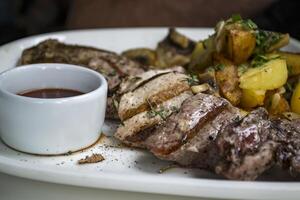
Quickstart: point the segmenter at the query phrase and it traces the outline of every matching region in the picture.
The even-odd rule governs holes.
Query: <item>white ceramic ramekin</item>
[[[104,122],[106,105],[107,91],[107,83],[104,77],[100,74],[94,71],[78,66],[63,64],[34,64],[11,69],[0,74],[0,134],[2,139],[8,146],[24,152],[36,154],[61,154],[76,151],[81,149],[87,147],[97,141],[101,133],[101,129]],[[77,90],[86,94],[77,96],[64,98],[46,99],[34,98],[17,95],[19,93],[25,91],[45,88],[59,88]]]

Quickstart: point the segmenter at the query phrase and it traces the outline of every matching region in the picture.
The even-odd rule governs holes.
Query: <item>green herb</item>
[[[225,65],[220,63],[220,64],[215,65],[214,68],[216,71],[219,71],[224,69],[225,67]]]
[[[293,88],[289,82],[286,83],[286,88],[288,91],[289,92],[293,92]]]
[[[225,23],[230,24],[235,24],[233,23],[239,24],[244,28],[248,30],[255,30],[259,27],[250,19],[242,19],[241,15],[237,14],[233,14],[235,15],[232,15],[230,19]]]
[[[242,18],[240,14],[233,14],[231,17],[232,22],[234,23],[238,21],[242,20]]]
[[[167,120],[166,119],[169,115],[169,114],[168,110],[167,110],[163,108],[158,109],[160,110],[156,110],[152,105],[148,99],[147,98],[147,102],[151,110],[147,112],[148,117],[151,118],[155,117],[156,116],[160,116],[163,120]]]
[[[199,81],[197,75],[190,75],[189,77],[184,80],[185,81],[187,81],[190,86],[199,85]]]
[[[243,20],[242,25],[243,25],[247,28],[253,30],[257,29],[259,27],[250,19],[246,19],[248,20]]]
[[[289,75],[293,74],[293,69],[291,65],[287,65],[288,73]]]
[[[248,65],[246,64],[240,64],[238,67],[238,73],[241,74],[245,73],[247,71],[248,67]]]
[[[167,120],[166,119],[169,115],[169,114],[168,110],[163,109],[165,108],[160,108],[159,110],[155,110],[153,109],[147,112],[148,117],[151,118],[155,117],[156,116],[160,116],[163,120]]]
[[[270,57],[268,57],[264,55],[259,54],[255,56],[251,62],[251,66],[255,68],[255,67],[259,67],[272,60],[280,58],[280,56],[279,55]]]
[[[255,33],[256,39],[256,45],[255,54],[260,54],[268,52],[269,48],[278,42],[282,37],[282,35],[283,34],[274,32],[259,30],[258,29]]]

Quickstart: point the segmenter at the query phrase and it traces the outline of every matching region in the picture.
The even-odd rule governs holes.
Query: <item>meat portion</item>
[[[157,156],[162,156],[167,155],[176,150],[182,145],[194,137],[205,124],[205,123],[209,122],[224,109],[228,103],[224,100],[220,98],[217,98],[211,95],[207,95],[200,93],[185,101],[177,114],[172,115],[161,127],[158,127],[154,134],[147,141],[149,149]]]
[[[230,124],[222,131],[217,140],[217,145],[221,159],[216,167],[216,172],[230,179],[254,180],[263,172],[271,167],[275,162],[275,152],[278,145],[275,141],[272,141],[270,137],[272,134],[276,134],[276,130],[273,128],[272,123],[268,118],[268,113],[264,108],[260,108],[253,111],[241,120]]]
[[[174,112],[177,112],[181,105],[184,100],[192,96],[191,91],[186,91],[177,96],[170,99],[164,102],[157,107],[153,108],[153,110],[143,111],[124,121],[123,120],[123,125],[118,128],[114,136],[124,143],[131,146],[140,147],[144,147],[144,143],[152,131],[155,126],[160,123],[163,123],[164,120]]]
[[[161,103],[178,95],[185,91],[190,90],[190,87],[187,81],[188,77],[186,74],[179,73],[175,72],[171,72],[167,73],[161,73],[154,77],[150,78],[146,81],[144,81],[132,90],[124,94],[120,99],[118,111],[119,116],[121,120],[125,120],[137,114],[151,109],[151,105],[155,106],[161,104]]]
[[[300,119],[289,120],[280,118],[275,118],[277,119],[272,119],[273,127],[277,130],[276,134],[273,134],[272,137],[273,140],[280,144],[276,153],[278,166],[279,165],[284,169],[288,169],[292,173],[299,173],[300,171]]]
[[[149,150],[157,156],[162,159],[174,161],[185,166],[195,166],[208,169],[212,168],[218,159],[218,157],[215,146],[215,140],[223,127],[232,122],[238,117],[240,117],[240,112],[229,104],[225,99],[211,95],[209,95],[200,93],[186,100],[182,105],[179,112],[170,116],[165,123],[155,129],[154,133],[147,139],[146,144]]]
[[[94,48],[90,47],[75,45],[69,45],[65,44],[53,39],[49,39],[42,42],[37,45],[30,48],[24,50],[20,62],[23,65],[27,64],[42,63],[62,63],[78,65],[86,67],[94,70],[102,74],[107,79],[109,88],[108,93],[108,105],[106,117],[109,118],[118,118],[117,113],[114,107],[111,103],[113,103],[111,97],[113,93],[117,90],[122,78],[128,75],[136,75],[144,72],[144,69],[137,63],[125,57],[121,56],[116,53]]]
[[[137,147],[143,147],[147,137],[152,134],[152,131],[156,125],[164,122],[172,113],[177,112],[181,105],[185,100],[193,95],[187,82],[188,76],[179,72],[183,71],[182,68],[177,68],[165,70],[152,70],[134,77],[129,77],[121,83],[119,91],[117,92],[124,93],[119,99],[118,110],[119,115],[124,125],[118,128],[114,136],[119,139],[125,144]]]

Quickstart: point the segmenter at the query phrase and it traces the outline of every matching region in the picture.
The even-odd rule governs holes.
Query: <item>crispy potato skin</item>
[[[300,114],[300,83],[298,83],[293,93],[293,95],[291,101],[291,110],[296,113],[299,114]]]
[[[252,32],[243,30],[233,29],[228,31],[228,41],[226,50],[225,55],[236,64],[240,64],[248,60],[248,59],[251,55],[252,54],[256,44],[256,40],[255,36]]]
[[[239,84],[238,71],[236,66],[230,61],[219,54],[214,54],[214,64],[220,64],[224,65],[224,68],[216,71],[215,76],[216,74],[216,80],[220,90],[221,95],[231,102],[235,106],[239,104],[242,96],[242,92],[240,88],[239,89]]]

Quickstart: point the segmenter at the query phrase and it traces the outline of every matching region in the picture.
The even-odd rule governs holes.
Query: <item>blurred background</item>
[[[294,37],[300,39],[300,4],[300,0],[233,0],[229,1],[219,0],[0,0],[0,45],[16,39],[32,35],[48,32],[76,29],[118,27],[168,26],[201,27],[211,27],[215,25],[218,20],[228,18],[234,13],[240,13],[243,18],[252,18],[260,27],[264,29],[282,32],[289,32]]]

